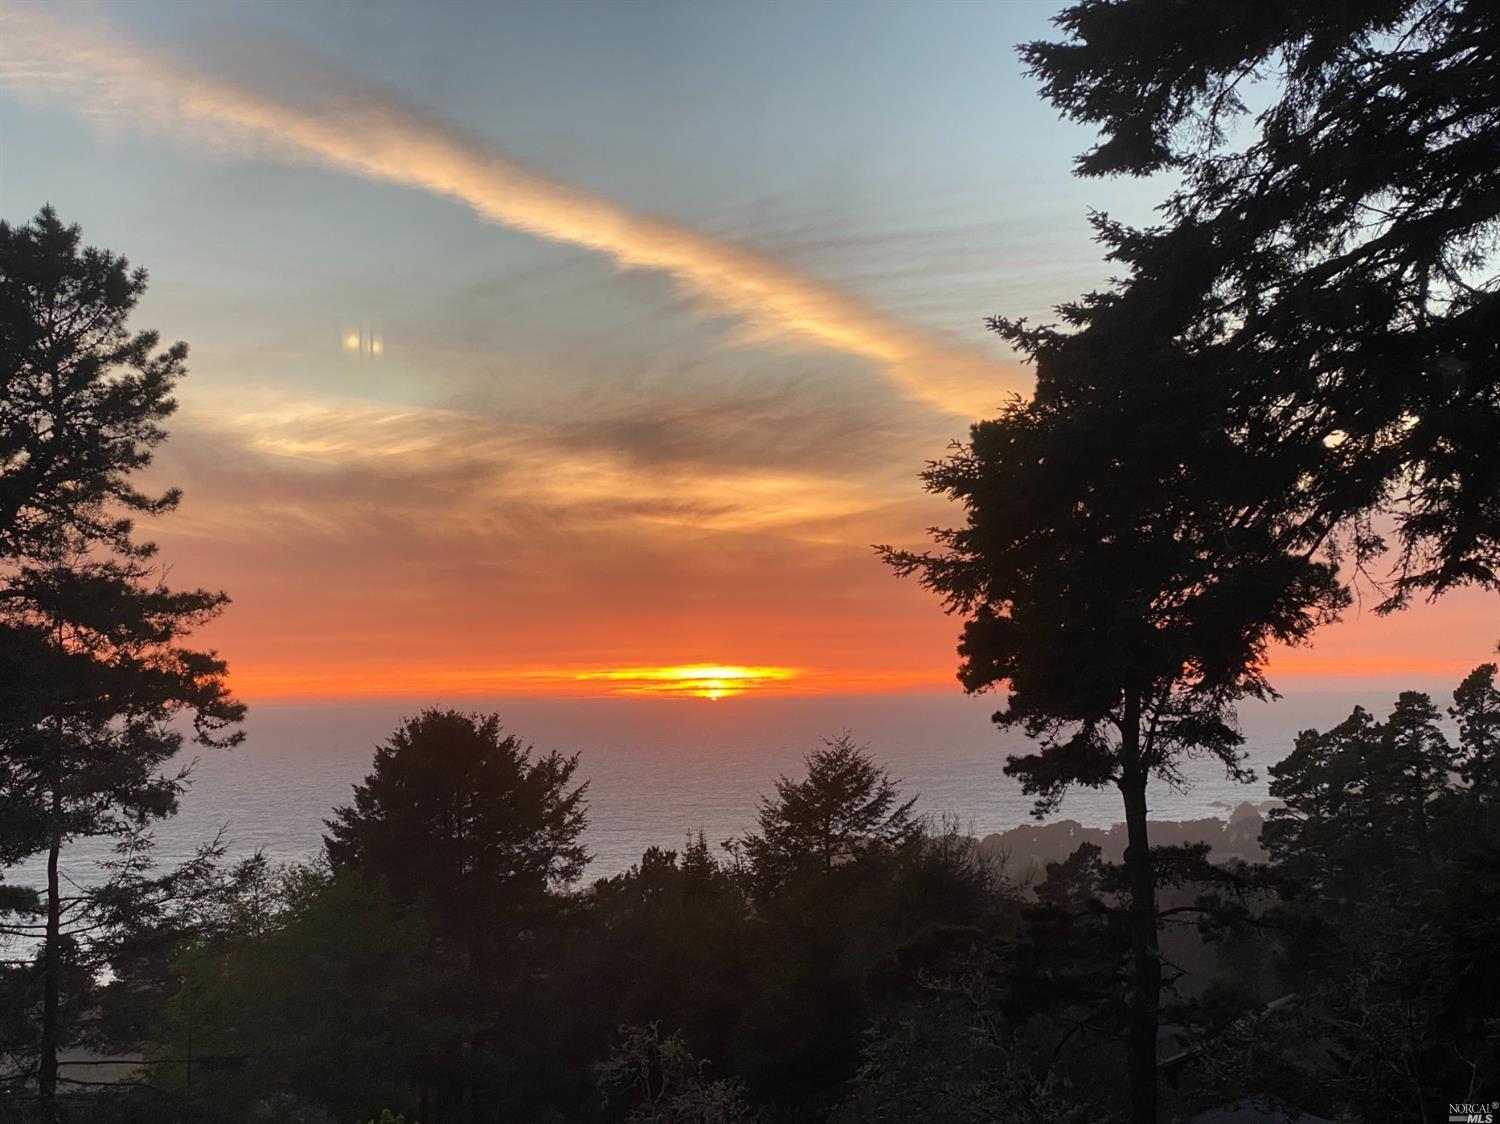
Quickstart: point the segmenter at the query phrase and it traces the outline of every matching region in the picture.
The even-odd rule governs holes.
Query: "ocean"
[[[590,879],[626,870],[647,846],[680,847],[687,833],[702,829],[712,845],[753,828],[758,801],[779,774],[800,775],[803,756],[823,738],[847,730],[893,773],[924,814],[950,817],[978,837],[1027,822],[1031,802],[1001,770],[1007,754],[1026,751],[1024,736],[998,732],[988,720],[997,700],[955,694],[951,695],[725,699],[463,700],[460,709],[499,712],[505,726],[538,748],[581,755],[577,778],[588,781]],[[179,861],[222,828],[233,856],[261,850],[275,862],[304,860],[318,854],[325,820],[369,770],[374,746],[422,704],[366,701],[333,705],[265,704],[251,707],[245,744],[232,751],[196,750],[191,782],[176,816],[153,827],[162,864]],[[1376,690],[1291,693],[1277,703],[1249,705],[1241,716],[1256,783],[1235,784],[1211,761],[1188,763],[1189,788],[1179,793],[1155,783],[1150,796],[1152,817],[1171,821],[1225,814],[1241,801],[1268,799],[1265,766],[1287,755],[1299,729],[1332,726],[1359,703],[1383,717],[1395,692]],[[1054,819],[1071,819],[1091,827],[1108,827],[1122,818],[1116,791],[1071,792]],[[107,846],[93,840],[70,846],[64,864],[74,880],[89,883]],[[5,872],[11,883],[34,884],[43,867],[38,857]],[[1441,707],[1449,698],[1433,691]]]

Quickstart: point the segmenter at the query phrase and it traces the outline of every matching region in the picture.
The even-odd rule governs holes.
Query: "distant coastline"
[[[1122,860],[1126,842],[1126,828],[1122,822],[1107,828],[1087,827],[1072,818],[1042,823],[1028,823],[984,836],[978,842],[982,853],[1003,864],[1008,877],[1025,884],[1040,879],[1047,863],[1063,861],[1085,842],[1100,846],[1103,858],[1114,863]],[[1151,823],[1151,844],[1158,846],[1207,842],[1211,846],[1210,861],[1220,862],[1237,859],[1247,862],[1265,861],[1266,854],[1259,841],[1265,812],[1278,805],[1278,801],[1240,802],[1226,818],[1206,817],[1181,821],[1155,820]]]

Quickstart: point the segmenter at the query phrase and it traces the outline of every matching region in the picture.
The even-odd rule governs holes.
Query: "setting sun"
[[[602,681],[610,683],[610,694],[665,697],[695,697],[713,701],[742,694],[775,684],[783,684],[795,679],[798,673],[795,669],[780,667],[750,667],[730,665],[688,665],[663,667],[631,668],[579,673],[576,678],[581,682]]]

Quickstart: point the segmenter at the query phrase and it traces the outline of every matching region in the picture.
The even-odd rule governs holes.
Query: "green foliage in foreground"
[[[1089,842],[1019,886],[959,832],[926,826],[883,844],[876,816],[869,836],[831,865],[814,845],[795,875],[770,892],[741,845],[718,857],[699,834],[679,852],[650,849],[632,869],[580,891],[545,891],[476,945],[474,932],[454,930],[423,892],[403,897],[390,882],[352,865],[249,870],[210,926],[184,930],[169,969],[93,988],[90,1000],[122,1050],[148,1046],[142,1080],[124,1088],[63,1096],[69,1118],[99,1123],[163,1118],[190,1124],[327,1124],[382,1120],[631,1124],[902,1124],[1042,1124],[1116,1120],[1128,1074],[1121,1044],[1133,1016],[1129,889],[1123,870]],[[1170,971],[1163,1010],[1171,1061],[1164,1099],[1177,1118],[1258,1095],[1328,1118],[1405,1119],[1460,1088],[1488,1097],[1500,1084],[1500,796],[1493,783],[1495,666],[1485,664],[1455,691],[1449,728],[1426,695],[1403,693],[1383,721],[1360,709],[1327,731],[1307,730],[1271,773],[1279,805],[1265,822],[1266,866],[1207,862],[1206,846],[1159,847],[1152,858],[1164,888],[1156,919]],[[848,794],[851,809],[886,791],[890,778],[856,749],[867,782]],[[31,1120],[32,1102],[0,1099],[6,1119]],[[815,783],[822,759],[814,755],[793,787]]]

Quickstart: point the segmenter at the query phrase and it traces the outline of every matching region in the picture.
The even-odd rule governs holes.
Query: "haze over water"
[[[1025,751],[1025,737],[996,730],[988,720],[998,700],[951,695],[687,700],[463,700],[459,708],[500,712],[506,726],[542,751],[579,752],[579,778],[590,781],[587,843],[594,858],[585,880],[626,870],[647,846],[681,847],[685,832],[703,829],[711,846],[753,827],[758,795],[770,791],[776,774],[799,775],[803,757],[821,738],[847,728],[899,777],[924,814],[956,816],[965,829],[982,836],[1028,822],[1030,801],[1001,770],[1007,753]],[[156,826],[159,860],[179,860],[225,825],[232,855],[261,849],[276,862],[308,859],[319,851],[324,820],[368,772],[374,747],[422,703],[365,701],[335,705],[259,705],[251,710],[246,744],[231,753],[201,751],[180,816]],[[1234,784],[1213,761],[1189,763],[1192,788],[1179,794],[1157,783],[1151,793],[1152,816],[1163,821],[1225,815],[1237,802],[1267,799],[1266,765],[1286,756],[1299,729],[1335,725],[1358,703],[1382,717],[1397,691],[1379,688],[1290,694],[1276,704],[1246,706],[1243,716],[1248,752],[1260,778],[1252,785]],[[1122,820],[1118,793],[1112,789],[1072,791],[1056,817],[1106,827]],[[1444,707],[1452,685],[1420,684]]]

